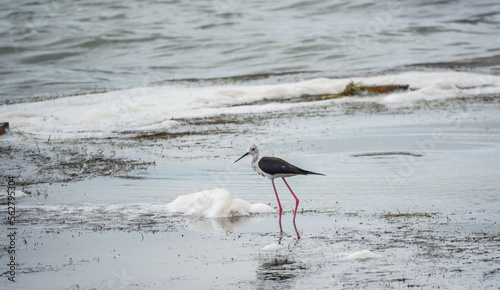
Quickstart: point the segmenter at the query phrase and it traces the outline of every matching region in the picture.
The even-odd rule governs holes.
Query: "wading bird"
[[[299,200],[290,187],[284,177],[289,177],[297,175],[324,175],[324,174],[308,171],[291,164],[282,159],[274,157],[259,157],[259,150],[257,145],[253,144],[248,147],[248,152],[246,153],[234,162],[235,163],[248,155],[252,156],[251,166],[259,174],[270,179],[271,179],[278,203],[280,216],[279,219],[280,229],[282,230],[281,224],[282,208],[274,181],[275,178],[281,177],[292,194],[296,201],[296,205],[293,220],[295,226],[295,219],[299,203]]]

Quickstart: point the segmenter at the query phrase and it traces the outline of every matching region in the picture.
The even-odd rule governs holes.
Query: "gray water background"
[[[182,80],[219,82],[225,78],[240,80],[294,81],[298,78],[370,74],[405,65],[442,62],[451,63],[477,59],[483,65],[498,63],[500,47],[500,1],[367,1],[363,0],[335,1],[251,1],[229,0],[195,1],[66,1],[19,1],[7,0],[0,2],[0,103],[24,101],[37,96],[59,96],[81,92],[92,92],[156,84],[166,80]]]

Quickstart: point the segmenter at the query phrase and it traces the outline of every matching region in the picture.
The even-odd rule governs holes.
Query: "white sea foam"
[[[353,253],[341,258],[341,260],[356,260],[361,259],[380,258],[381,256],[381,255],[374,253],[368,250],[364,250],[357,252]]]
[[[149,203],[141,203],[102,205],[91,204],[65,205],[23,204],[15,205],[21,210],[28,220],[32,218],[37,218],[41,215],[55,222],[60,221],[67,223],[84,221],[95,222],[110,222],[133,223],[140,221],[147,224],[149,219],[156,221],[163,221],[176,214],[199,216],[208,218],[189,222],[185,226],[195,230],[213,232],[223,232],[232,231],[234,227],[240,226],[247,222],[246,216],[261,213],[270,213],[275,210],[268,205],[258,203],[252,204],[240,199],[233,199],[229,191],[225,189],[214,189],[180,196],[170,203],[153,204]],[[22,192],[16,191],[16,198],[27,196]],[[6,194],[0,194],[0,202],[6,202]]]
[[[179,125],[176,119],[183,118],[216,116],[220,114],[234,114],[253,113],[286,110],[299,106],[309,106],[319,102],[297,103],[293,104],[279,103],[232,106],[250,103],[266,99],[268,100],[294,97],[306,94],[321,94],[341,92],[349,81],[362,82],[368,85],[408,84],[415,90],[368,98],[346,98],[329,102],[380,102],[388,104],[408,103],[423,100],[430,100],[474,96],[481,94],[500,93],[500,76],[455,72],[409,72],[401,74],[359,78],[333,79],[322,78],[287,84],[248,86],[217,86],[189,88],[166,86],[137,88],[106,93],[62,98],[40,102],[3,105],[0,109],[0,120],[9,121],[12,130],[33,133],[42,138],[46,138],[50,135],[54,138],[95,137],[106,136],[129,131],[165,130]]]
[[[284,247],[282,245],[273,243],[274,244],[269,244],[262,248],[264,249],[261,250],[268,251],[278,251],[283,249]]]
[[[194,193],[177,197],[176,199],[167,205],[167,210],[174,213],[189,215],[198,215],[210,218],[230,217],[239,216],[244,216],[257,213],[269,213],[274,210],[269,206],[264,204],[250,204],[249,202],[239,199],[232,199],[230,192],[225,189],[213,189]]]

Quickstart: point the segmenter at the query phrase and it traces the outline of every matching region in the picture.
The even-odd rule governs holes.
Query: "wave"
[[[44,138],[54,134],[61,138],[109,137],[127,133],[142,132],[164,132],[183,124],[181,120],[192,118],[207,118],[219,116],[277,112],[295,109],[301,107],[352,102],[378,103],[390,106],[406,105],[421,101],[432,101],[500,94],[500,76],[461,72],[407,72],[407,73],[365,77],[341,78],[321,78],[291,83],[267,85],[210,85],[198,87],[169,85],[137,88],[111,92],[68,97],[38,102],[7,105],[0,107],[0,119],[10,122],[11,131],[20,131]],[[317,95],[339,94],[351,82],[367,85],[408,85],[410,89],[376,96],[359,96],[331,99],[314,98],[308,101],[296,102],[298,96]]]

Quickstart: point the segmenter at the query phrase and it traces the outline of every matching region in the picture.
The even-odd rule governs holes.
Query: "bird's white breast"
[[[268,177],[268,178],[272,179],[269,174],[267,174],[261,170],[258,166],[258,161],[259,163],[260,158],[253,158],[251,163],[253,170],[264,177]]]

